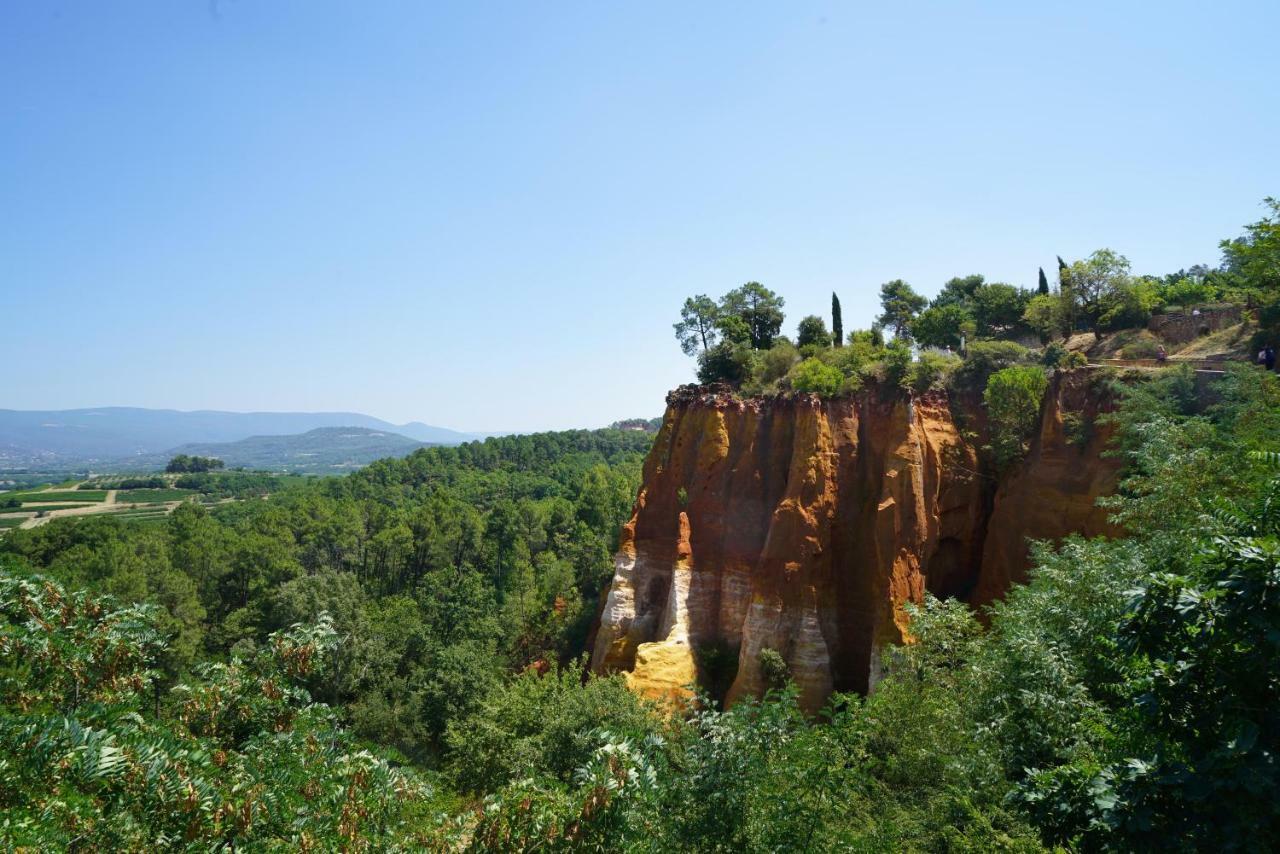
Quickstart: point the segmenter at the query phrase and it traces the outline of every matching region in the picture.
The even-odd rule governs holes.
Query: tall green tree
[[[988,283],[975,290],[972,300],[972,311],[979,335],[986,337],[997,337],[1009,335],[1019,330],[1022,323],[1022,317],[1031,296],[1030,292],[1018,288],[1012,285],[1001,283]]]
[[[909,337],[911,323],[916,316],[927,304],[926,298],[920,295],[906,282],[899,279],[882,284],[880,291],[880,300],[882,307],[882,312],[878,319],[879,323],[893,329],[896,337],[903,338]]]
[[[721,297],[720,309],[723,314],[738,317],[743,321],[748,331],[751,348],[757,350],[769,349],[780,332],[784,317],[783,311],[784,299],[758,282],[751,281]]]
[[[704,294],[686,299],[682,309],[680,321],[674,324],[675,335],[685,355],[694,356],[699,352],[704,352],[716,344],[718,339],[718,322],[720,318],[720,309],[712,299]]]
[[[1245,233],[1242,237],[1221,242],[1224,264],[1228,271],[1242,276],[1252,288],[1271,290],[1280,289],[1280,199],[1269,197],[1263,201],[1270,212],[1260,220],[1245,227]]]
[[[1071,304],[1074,310],[1087,321],[1097,341],[1101,339],[1103,317],[1121,301],[1132,285],[1129,262],[1125,257],[1109,249],[1100,249],[1091,254],[1087,259],[1075,262],[1062,271],[1063,290],[1069,292]]]
[[[826,347],[830,345],[832,338],[826,327],[825,323],[821,317],[814,315],[809,315],[802,319],[798,326],[796,343],[799,348],[809,345]]]
[[[960,339],[967,323],[972,323],[972,314],[959,304],[951,304],[931,306],[920,314],[911,324],[911,332],[913,337],[921,346],[941,348],[945,347],[958,348],[960,344]]]
[[[832,340],[833,346],[838,347],[843,346],[843,328],[841,306],[837,295],[833,291],[832,298]]]
[[[942,306],[954,304],[969,306],[975,293],[985,282],[985,277],[980,274],[972,274],[961,277],[954,277],[946,282],[931,303],[931,306]]]
[[[1050,293],[1048,281],[1042,266],[1038,270],[1038,284],[1037,293],[1041,295],[1046,295]]]

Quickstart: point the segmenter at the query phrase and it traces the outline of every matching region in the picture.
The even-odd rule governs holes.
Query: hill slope
[[[480,437],[416,422],[401,426],[359,413],[329,412],[316,413],[262,412],[184,411],[121,407],[53,411],[24,411],[0,409],[0,466],[53,465],[111,461],[142,455],[160,454],[181,445],[196,443],[221,443],[262,436],[295,436],[318,428],[355,427],[400,435],[423,443],[456,444]]]
[[[189,443],[158,455],[148,455],[134,463],[147,468],[163,466],[172,455],[181,454],[215,457],[224,461],[227,467],[319,473],[343,471],[361,467],[379,458],[404,456],[428,444],[394,433],[359,427],[325,427],[294,435],[275,436],[271,435],[255,436],[228,443]]]

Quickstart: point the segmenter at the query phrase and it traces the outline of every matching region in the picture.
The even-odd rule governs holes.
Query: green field
[[[106,490],[72,490],[68,491],[36,491],[0,493],[0,498],[16,498],[21,501],[36,503],[63,502],[95,503],[105,500],[107,494]]]
[[[117,518],[123,521],[147,523],[152,522],[162,522],[167,518],[168,514],[164,508],[147,507],[118,512],[108,514],[113,518]]]
[[[94,506],[93,503],[54,503],[50,504],[25,504],[20,508],[15,508],[0,510],[0,513],[19,512],[37,512],[44,511],[73,509]]]
[[[121,503],[150,503],[180,501],[197,494],[195,491],[183,489],[137,489],[117,492],[117,501]]]
[[[17,527],[25,521],[27,517],[0,516],[0,530]]]

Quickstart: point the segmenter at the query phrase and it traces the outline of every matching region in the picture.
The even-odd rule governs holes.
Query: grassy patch
[[[0,516],[0,530],[17,527],[26,521],[26,517]]]
[[[16,492],[0,494],[0,497],[11,498],[16,498],[21,501],[35,503],[68,502],[100,502],[105,500],[107,494],[105,490],[73,490],[69,491],[58,491]]]
[[[45,511],[74,509],[95,506],[91,503],[55,503],[51,504],[25,504],[20,508],[16,508],[7,512],[40,512]]]
[[[113,512],[110,515],[114,517],[131,518],[146,516],[162,516],[167,515],[168,510],[164,505],[158,504],[150,504],[142,506]]]
[[[193,490],[179,489],[137,489],[117,492],[117,501],[123,503],[146,503],[180,501],[196,494]]]

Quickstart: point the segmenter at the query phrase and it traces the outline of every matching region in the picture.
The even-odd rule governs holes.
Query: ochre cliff
[[[920,601],[926,591],[982,604],[996,598],[1027,570],[1026,539],[1109,532],[1104,514],[1093,502],[1115,486],[1116,461],[1100,456],[1108,436],[1093,420],[1105,403],[1082,375],[1058,375],[1042,406],[1041,427],[1022,463],[997,479],[980,453],[982,408],[937,392],[913,399],[869,393],[825,401],[807,394],[741,400],[723,390],[685,386],[670,394],[664,422],[647,460],[633,516],[623,529],[614,577],[595,632],[592,669],[625,672],[632,688],[649,697],[679,700],[699,675],[698,652],[713,645],[735,652],[738,664],[727,698],[758,694],[764,687],[759,654],[766,646],[783,655],[806,708],[817,708],[833,690],[867,691],[875,682],[879,649],[907,637],[906,603]]]

